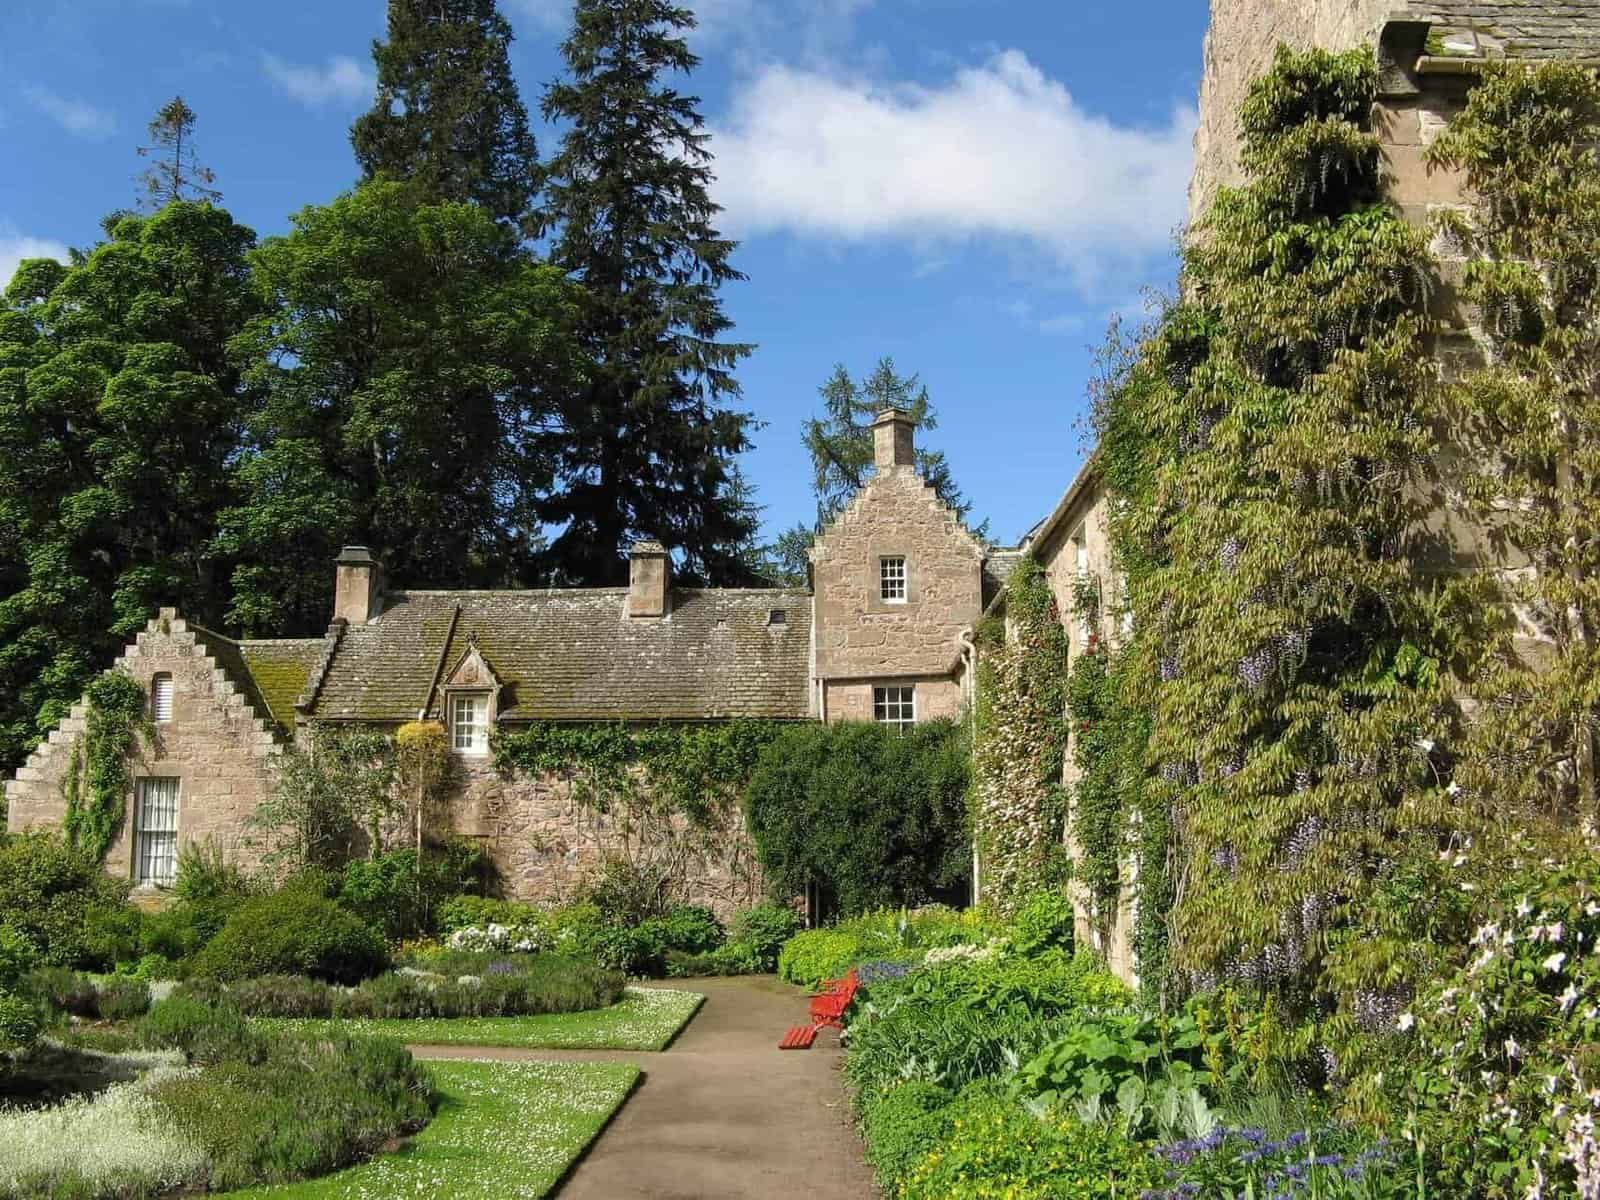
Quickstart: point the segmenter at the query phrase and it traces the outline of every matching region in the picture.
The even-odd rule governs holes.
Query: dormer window
[[[884,603],[906,604],[908,596],[906,560],[903,556],[880,558],[880,596]]]
[[[152,719],[157,723],[170,722],[172,718],[173,700],[173,678],[169,673],[159,673],[152,678],[150,707]]]
[[[450,708],[452,747],[455,752],[470,755],[482,755],[488,753],[489,694],[485,692],[452,693]]]

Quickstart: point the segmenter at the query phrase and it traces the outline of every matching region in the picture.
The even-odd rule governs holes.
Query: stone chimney
[[[641,541],[634,544],[630,556],[630,583],[626,609],[628,617],[657,618],[666,616],[669,609],[671,560],[664,546],[656,541]]]
[[[336,562],[334,620],[343,620],[352,625],[364,625],[381,611],[384,582],[384,573],[382,565],[365,546],[345,546]]]
[[[881,472],[893,467],[912,467],[915,461],[913,425],[910,414],[898,408],[889,408],[879,413],[872,425],[874,441],[874,459],[876,468]]]

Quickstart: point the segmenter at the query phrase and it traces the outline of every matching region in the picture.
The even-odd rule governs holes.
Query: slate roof
[[[1600,6],[1593,0],[1487,0],[1433,0],[1411,6],[1438,19],[1434,30],[1449,40],[1458,31],[1465,45],[1476,43],[1477,51],[1493,57],[1593,59],[1600,56]]]
[[[986,608],[1005,587],[1012,571],[1025,555],[1026,551],[1020,548],[999,548],[991,550],[983,565],[983,603]]]
[[[268,722],[280,736],[291,734],[294,726],[294,706],[312,668],[325,649],[325,639],[295,639],[239,642],[210,630],[191,624],[190,629],[197,641],[238,688],[257,715]]]
[[[529,591],[405,591],[387,595],[383,612],[365,625],[348,626],[316,695],[312,715],[321,720],[408,721],[428,704],[436,714],[435,685],[475,645],[504,686],[499,701],[500,720],[697,720],[739,717],[805,719],[809,714],[811,596],[803,590],[674,589],[670,614],[664,619],[628,619],[623,611],[628,589],[562,589]],[[786,613],[783,625],[770,623],[774,609]]]

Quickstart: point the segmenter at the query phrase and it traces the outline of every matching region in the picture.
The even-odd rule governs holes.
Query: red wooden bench
[[[810,1000],[811,1024],[791,1027],[779,1043],[779,1050],[806,1049],[812,1045],[818,1032],[825,1027],[843,1028],[843,1017],[855,997],[859,984],[857,972],[853,969],[841,979],[824,981],[820,992]]]

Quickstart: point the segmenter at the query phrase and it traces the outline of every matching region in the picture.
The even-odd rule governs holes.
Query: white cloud
[[[692,39],[698,43],[731,42],[745,47],[766,46],[781,48],[788,56],[797,53],[814,54],[850,30],[855,15],[870,6],[877,0],[698,0],[690,4],[698,21]],[[563,36],[572,25],[573,0],[515,0],[514,10],[525,13],[541,30]]]
[[[1186,107],[1154,130],[1125,126],[1084,111],[1061,83],[1050,78],[1014,49],[960,72],[944,87],[883,84],[779,65],[768,66],[742,85],[713,141],[720,199],[731,229],[748,234],[779,231],[849,241],[888,237],[931,240],[1002,238],[1048,254],[1082,283],[1163,253],[1185,211],[1195,113]]]
[[[273,55],[262,55],[264,73],[287,95],[306,105],[319,106],[336,101],[360,101],[370,99],[375,88],[375,78],[372,72],[352,58],[345,56],[331,56],[324,66],[291,64]]]
[[[102,139],[114,132],[116,125],[111,115],[85,102],[66,97],[43,88],[29,87],[24,90],[24,96],[33,107],[72,134],[93,139]]]
[[[0,223],[0,292],[7,287],[21,262],[25,259],[47,257],[66,262],[69,254],[68,248],[59,242],[22,235],[9,226]]]

